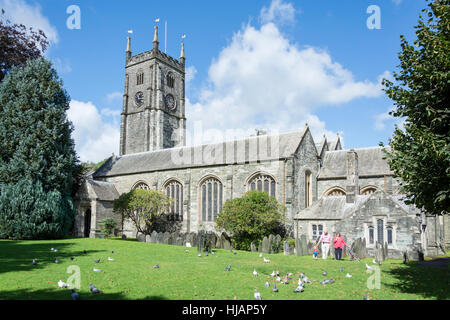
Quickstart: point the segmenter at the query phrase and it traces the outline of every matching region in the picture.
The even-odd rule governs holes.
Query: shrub
[[[116,222],[113,218],[109,217],[102,219],[101,222],[101,232],[105,237],[109,237],[113,235],[114,231],[115,226],[116,228]]]
[[[264,237],[274,233],[284,221],[284,217],[285,207],[277,202],[276,198],[269,196],[267,192],[254,190],[246,193],[240,198],[231,199],[225,202],[223,209],[219,214],[216,221],[216,229],[224,229],[231,235],[234,248],[240,249],[249,250],[251,242],[260,243]]]

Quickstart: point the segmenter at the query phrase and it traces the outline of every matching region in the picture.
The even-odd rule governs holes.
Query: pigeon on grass
[[[262,300],[262,298],[260,294],[257,290],[256,288],[254,291],[254,296],[256,300]]]
[[[73,288],[71,291],[72,292],[71,294],[72,300],[80,300],[81,298],[79,294],[80,293],[75,292]]]
[[[94,294],[96,294],[100,293],[100,290],[92,284],[90,284],[89,287],[90,291]]]

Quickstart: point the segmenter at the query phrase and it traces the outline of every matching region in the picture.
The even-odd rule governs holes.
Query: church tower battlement
[[[123,99],[123,108],[121,116],[120,141],[120,155],[130,154],[176,147],[185,146],[186,133],[185,102],[185,64],[184,43],[181,44],[181,53],[179,61],[159,50],[158,26],[155,26],[153,42],[153,49],[133,56],[131,49],[131,37],[128,37],[125,64],[125,83]]]

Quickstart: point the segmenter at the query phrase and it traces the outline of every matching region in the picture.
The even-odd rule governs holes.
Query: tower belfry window
[[[168,87],[173,88],[174,86],[174,78],[172,74],[170,73],[169,73],[166,78],[166,82]]]
[[[144,83],[144,74],[143,72],[139,72],[137,75],[137,85],[140,85]]]

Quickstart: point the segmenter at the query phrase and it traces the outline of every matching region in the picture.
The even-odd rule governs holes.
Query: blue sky
[[[72,1],[0,0],[0,7],[4,7],[11,20],[44,29],[52,43],[46,55],[55,65],[72,100],[69,116],[75,127],[74,137],[81,160],[99,161],[114,153],[118,154],[120,117],[124,79],[124,66],[127,31],[132,29],[132,50],[134,55],[152,48],[154,18],[160,18],[160,48],[164,49],[164,22],[167,21],[167,54],[179,58],[181,35],[187,34],[185,41],[188,77],[186,111],[189,133],[198,122],[211,140],[222,140],[224,131],[247,133],[257,128],[283,132],[301,129],[307,121],[316,139],[325,134],[332,141],[337,133],[341,135],[346,149],[378,145],[380,141],[387,142],[399,120],[390,118],[387,114],[393,103],[381,91],[380,78],[390,76],[398,64],[397,54],[400,50],[399,36],[403,33],[409,40],[414,39],[414,29],[421,9],[426,7],[425,0],[334,0],[312,1],[308,0],[220,1],[201,0],[191,1],[170,0],[160,1]],[[81,29],[67,29],[66,22],[69,16],[65,10],[71,5],[78,5],[81,11]],[[365,12],[370,5],[377,5],[381,11],[381,29],[368,29],[366,22],[371,15]]]

